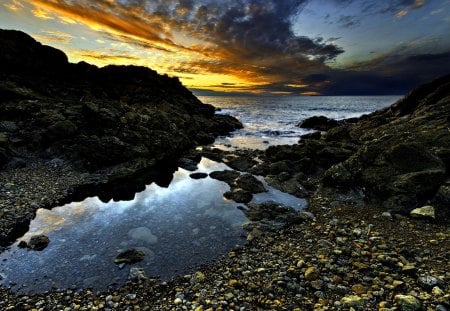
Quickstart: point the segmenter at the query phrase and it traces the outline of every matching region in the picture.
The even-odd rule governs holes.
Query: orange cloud
[[[22,3],[16,0],[14,0],[11,2],[3,4],[6,8],[12,11],[18,11],[22,9],[24,7]]]
[[[88,1],[80,1],[68,3],[62,0],[33,0],[29,1],[39,10],[44,11],[50,11],[69,19],[78,21],[87,25],[94,30],[106,31],[112,34],[119,34],[129,36],[132,38],[138,38],[143,41],[146,41],[166,49],[181,49],[183,47],[176,44],[171,40],[172,36],[171,32],[166,29],[164,20],[155,15],[145,15],[145,12],[138,8],[126,8],[117,4],[113,1],[99,0],[93,5]]]

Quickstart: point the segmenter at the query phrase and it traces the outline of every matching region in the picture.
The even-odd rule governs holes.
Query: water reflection
[[[162,188],[154,184],[148,185],[144,191],[136,194],[134,200],[103,203],[97,198],[88,198],[82,202],[70,204],[50,210],[38,210],[36,218],[32,221],[30,230],[21,240],[28,241],[31,236],[37,234],[46,234],[50,239],[49,247],[40,252],[17,248],[17,243],[0,255],[0,270],[4,278],[1,283],[12,286],[13,290],[20,292],[39,292],[56,288],[78,288],[91,287],[95,289],[103,289],[109,286],[126,282],[130,267],[120,268],[112,262],[119,252],[133,247],[143,250],[146,254],[144,261],[133,266],[144,268],[148,276],[157,276],[164,280],[178,274],[186,273],[198,265],[217,258],[245,240],[241,224],[246,220],[236,203],[224,199],[222,194],[230,189],[225,183],[209,178],[194,180],[189,177],[190,172],[179,168],[168,188]],[[203,159],[199,165],[198,172],[208,172],[226,169],[226,165]]]
[[[38,209],[36,218],[31,222],[30,229],[20,240],[28,241],[32,235],[45,234],[50,238],[50,244],[41,252],[18,248],[16,243],[8,250],[0,254],[0,265],[1,283],[20,293],[35,293],[54,289],[77,288],[91,288],[100,290],[122,284],[127,280],[130,266],[120,267],[113,263],[114,259],[120,252],[130,248],[136,248],[145,252],[145,260],[132,266],[143,268],[148,276],[158,277],[162,280],[167,280],[174,276],[190,272],[200,265],[219,257],[245,241],[245,235],[241,225],[247,220],[242,212],[237,208],[238,204],[223,198],[223,193],[229,190],[229,185],[208,177],[204,179],[191,179],[187,170],[177,169],[169,186],[164,188],[152,183],[144,191],[137,193],[132,201],[108,202],[104,203],[96,197],[87,199],[82,202],[68,204],[51,210]],[[273,189],[265,184],[269,192],[255,195],[253,202],[274,201],[297,208],[305,206],[305,201]],[[203,158],[196,172],[208,173],[217,170],[231,169],[225,165]]]

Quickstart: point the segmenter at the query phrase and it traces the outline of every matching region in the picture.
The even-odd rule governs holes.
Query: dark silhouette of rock
[[[322,131],[327,131],[339,125],[339,122],[333,119],[328,118],[324,116],[314,116],[309,118],[308,118],[298,124],[298,127],[303,128],[307,128]]]
[[[436,215],[442,215],[444,220],[450,216],[448,205],[450,194],[448,185],[450,166],[450,135],[448,117],[450,113],[450,76],[446,76],[419,87],[391,106],[360,118],[339,121],[337,125],[333,122],[333,128],[320,128],[328,131],[312,139],[301,139],[297,145],[289,146],[270,146],[265,153],[265,162],[255,170],[265,175],[277,175],[270,178],[271,184],[285,190],[286,184],[284,173],[289,177],[301,173],[304,180],[296,180],[310,192],[319,186],[323,189],[327,188],[328,193],[336,193],[338,199],[342,193],[349,197],[353,193],[362,193],[365,201],[379,204],[392,211],[408,214],[412,209],[432,203],[436,207]],[[323,118],[314,119],[326,124],[327,120]],[[312,122],[307,125],[313,127]]]
[[[203,104],[175,78],[159,74],[148,68],[133,66],[108,66],[101,68],[85,63],[71,64],[63,52],[39,43],[29,36],[19,31],[0,30],[0,61],[2,68],[0,75],[0,125],[10,125],[7,135],[0,129],[0,165],[6,164],[14,156],[18,157],[32,153],[47,158],[59,158],[69,161],[77,167],[93,172],[100,171],[107,176],[128,174],[136,168],[141,169],[158,161],[177,158],[182,152],[198,144],[211,143],[216,135],[223,135],[243,125],[232,116],[216,115],[213,106]]]
[[[198,173],[193,173],[189,175],[192,179],[203,179],[209,176],[208,175],[207,173],[197,172]]]
[[[29,249],[40,251],[46,248],[50,241],[48,237],[44,235],[35,235],[30,238],[30,240],[27,245]]]
[[[143,251],[135,249],[129,249],[123,252],[122,252],[115,258],[114,263],[117,264],[131,264],[142,261],[145,257],[145,253]]]

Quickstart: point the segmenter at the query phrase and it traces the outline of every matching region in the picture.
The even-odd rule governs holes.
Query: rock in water
[[[203,179],[209,176],[208,175],[207,173],[197,172],[198,173],[193,173],[189,175],[192,179]]]
[[[411,217],[416,218],[430,218],[435,219],[435,211],[433,206],[431,206],[427,205],[429,206],[424,206],[419,208],[413,209],[410,213]]]
[[[132,267],[130,270],[129,277],[132,282],[139,282],[147,279],[144,269],[140,268]]]
[[[132,264],[144,260],[145,254],[143,251],[135,249],[130,249],[121,253],[115,258],[114,263],[117,264],[121,264],[123,263],[128,264]]]
[[[36,235],[31,237],[29,242],[28,243],[28,247],[31,249],[35,250],[40,251],[46,248],[50,241],[48,237],[44,235]]]

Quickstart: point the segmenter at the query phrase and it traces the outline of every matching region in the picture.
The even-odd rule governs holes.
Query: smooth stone
[[[128,232],[128,234],[132,239],[144,241],[150,244],[156,244],[158,240],[158,238],[154,235],[152,233],[150,229],[146,227],[140,227],[132,229]]]
[[[352,296],[347,296],[342,298],[341,301],[342,305],[347,308],[356,308],[356,309],[360,308],[363,303],[364,299],[358,296],[354,295]]]
[[[207,173],[197,172],[198,173],[193,173],[189,175],[191,177],[189,178],[196,179],[203,179],[209,176],[208,175]]]
[[[423,276],[418,278],[418,283],[421,287],[426,289],[430,289],[436,285],[437,285],[438,281],[435,277],[431,276]]]
[[[309,281],[313,281],[318,279],[319,275],[319,271],[314,267],[311,267],[307,268],[304,274],[306,280]]]
[[[416,218],[430,218],[435,219],[435,211],[433,206],[431,206],[427,205],[429,206],[424,206],[419,208],[413,209],[410,213],[411,217]]]
[[[401,311],[411,311],[420,310],[421,308],[421,304],[419,300],[413,296],[409,295],[404,295],[398,294],[400,295],[396,295],[394,299],[399,306]]]

